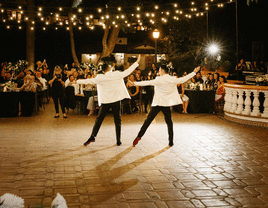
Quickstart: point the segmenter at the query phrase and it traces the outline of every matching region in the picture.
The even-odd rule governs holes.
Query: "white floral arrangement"
[[[20,73],[20,72],[25,70],[28,66],[28,62],[25,60],[20,60],[15,63],[9,62],[7,65],[7,70],[10,71]]]
[[[191,83],[190,85],[190,89],[195,90],[200,90],[201,86],[200,82],[196,82],[198,83]]]
[[[268,74],[264,75],[259,75],[259,76],[255,78],[255,80],[257,84],[268,85]]]
[[[7,193],[0,197],[0,208],[23,208],[24,206],[24,199],[13,194]],[[68,208],[66,201],[62,195],[58,193],[57,194],[57,195],[53,201],[52,200],[51,208]]]

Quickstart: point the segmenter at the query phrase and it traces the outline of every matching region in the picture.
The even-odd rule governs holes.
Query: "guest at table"
[[[34,78],[31,77],[31,75],[26,75],[24,78],[24,83],[20,89],[19,87],[19,91],[25,91],[32,92],[36,92],[36,84],[34,82]]]
[[[24,71],[22,71],[14,78],[14,82],[17,84],[17,88],[21,88],[24,83],[24,79],[25,75]]]
[[[34,76],[28,75],[27,74],[24,78],[24,83],[22,87],[18,89],[22,92],[19,97],[20,103],[20,109],[19,116],[31,116],[33,112],[33,110],[35,106],[35,100],[36,84],[34,81]]]
[[[224,83],[226,83],[226,78],[224,76],[220,76],[219,79],[218,85],[215,96],[215,101],[218,102],[219,102],[219,101],[224,99],[225,91],[224,87]]]
[[[252,70],[256,72],[260,72],[261,71],[257,62],[258,61],[254,61],[252,66]]]
[[[205,82],[206,87],[207,89],[211,89],[211,86],[213,89],[214,85],[214,78],[212,73],[208,73],[208,76],[206,81]]]
[[[197,72],[195,78],[194,76],[195,82],[193,83],[197,83],[200,82],[198,83],[203,84],[204,81],[203,80],[200,72]]]
[[[1,66],[0,83],[5,83],[6,82],[5,79],[5,74],[7,71],[7,63],[5,62],[6,63],[2,63]]]
[[[216,90],[217,90],[219,82],[219,75],[220,77],[219,73],[215,72],[217,73],[214,73],[213,77],[214,77],[213,89]]]
[[[54,102],[56,114],[54,117],[55,118],[59,118],[59,101],[60,103],[60,104],[64,119],[65,118],[67,118],[67,116],[65,112],[64,94],[64,83],[62,80],[62,71],[60,67],[59,66],[55,66],[53,76],[53,80],[52,78],[49,82],[49,85],[51,85],[51,92],[52,98]]]
[[[129,75],[128,79],[129,79],[126,84],[126,86],[130,96],[131,96],[131,108],[133,112],[138,111],[138,109],[136,105],[136,100],[140,99],[139,98],[139,86],[134,86],[132,83],[136,81],[135,78],[136,77],[132,74],[130,75]]]

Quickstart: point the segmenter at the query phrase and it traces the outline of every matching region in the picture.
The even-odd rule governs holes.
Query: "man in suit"
[[[160,77],[153,80],[137,82],[134,82],[134,85],[139,86],[145,86],[150,85],[154,86],[154,91],[155,91],[151,110],[148,115],[137,136],[133,142],[133,146],[137,145],[142,136],[144,135],[147,129],[158,113],[161,111],[163,112],[168,129],[169,139],[169,146],[173,146],[173,125],[171,117],[171,111],[170,106],[182,104],[182,101],[179,94],[177,89],[177,85],[185,82],[195,76],[195,75],[200,69],[200,67],[195,68],[193,72],[181,78],[177,78],[169,75],[168,73],[168,69],[166,65],[162,65],[159,70]]]
[[[107,112],[112,108],[116,130],[117,145],[120,146],[121,144],[120,135],[121,137],[121,100],[127,98],[131,99],[125,85],[123,78],[131,74],[139,65],[140,59],[140,55],[134,64],[133,64],[126,70],[122,72],[116,71],[112,71],[110,67],[106,64],[102,65],[102,70],[104,74],[99,74],[96,78],[92,78],[83,80],[78,80],[77,83],[80,84],[97,84],[98,102],[100,108],[98,116],[96,119],[90,138],[83,144],[86,146],[92,142],[95,142],[95,138],[105,117]]]

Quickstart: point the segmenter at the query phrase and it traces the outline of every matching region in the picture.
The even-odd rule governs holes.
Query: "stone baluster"
[[[232,98],[231,103],[232,105],[230,111],[231,113],[235,113],[237,108],[237,89],[232,88]]]
[[[250,115],[251,111],[251,100],[250,98],[251,94],[251,90],[245,90],[246,99],[245,99],[244,103],[245,107],[242,113],[244,115]]]
[[[260,107],[259,97],[259,91],[257,90],[252,90],[254,98],[253,103],[253,110],[250,115],[253,116],[260,116],[260,112],[259,105]]]
[[[225,98],[224,111],[226,111],[226,112],[230,111],[231,107],[231,103],[232,93],[231,88],[225,88]]]
[[[238,96],[237,103],[237,110],[234,112],[237,114],[241,114],[243,111],[243,107],[244,101],[243,97],[244,91],[243,89],[239,89],[238,92],[239,98]]]
[[[265,99],[263,104],[264,108],[264,110],[262,114],[260,115],[263,117],[264,117],[268,118],[268,91],[264,91],[263,94],[264,92]]]

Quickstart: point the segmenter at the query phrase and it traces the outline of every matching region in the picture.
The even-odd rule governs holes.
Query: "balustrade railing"
[[[224,112],[229,116],[234,117],[239,116],[239,120],[240,119],[252,120],[250,118],[255,121],[268,122],[268,86],[257,86],[247,85],[231,84],[225,83],[225,97]]]

